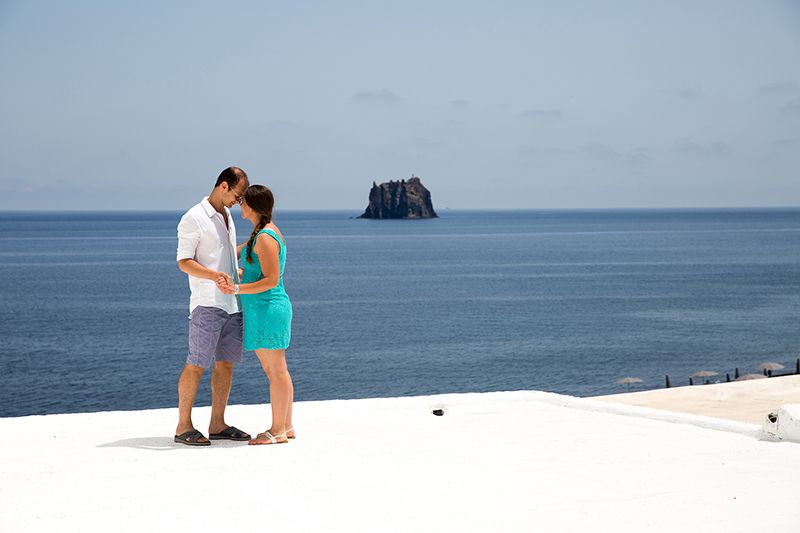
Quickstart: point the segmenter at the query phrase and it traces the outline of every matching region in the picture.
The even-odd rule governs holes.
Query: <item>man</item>
[[[189,345],[188,355],[178,382],[179,418],[174,441],[193,446],[209,446],[211,441],[193,426],[191,412],[201,377],[214,360],[214,367],[211,379],[212,409],[209,430],[209,439],[249,440],[251,436],[225,423],[224,414],[231,387],[233,365],[243,360],[242,330],[243,320],[238,296],[224,294],[217,289],[215,281],[223,272],[238,282],[235,226],[229,209],[235,204],[240,204],[248,184],[247,174],[238,167],[228,167],[220,174],[210,195],[185,213],[178,226],[178,241],[177,258],[179,269],[189,275],[190,290]]]

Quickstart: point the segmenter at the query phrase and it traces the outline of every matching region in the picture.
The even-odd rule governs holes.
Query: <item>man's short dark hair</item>
[[[247,174],[241,169],[237,167],[229,167],[221,172],[216,182],[215,187],[219,186],[221,183],[226,182],[229,188],[233,188],[242,180],[248,181]]]

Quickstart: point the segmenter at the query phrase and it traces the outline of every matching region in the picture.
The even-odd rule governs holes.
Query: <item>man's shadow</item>
[[[174,442],[173,437],[156,436],[158,437],[143,437],[123,439],[117,441],[96,445],[100,448],[132,448],[156,451],[166,451],[190,449],[231,448],[249,444],[245,441],[214,440],[211,446],[190,446],[183,444]]]

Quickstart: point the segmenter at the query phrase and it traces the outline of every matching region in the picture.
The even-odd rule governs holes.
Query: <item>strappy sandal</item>
[[[175,435],[174,442],[192,446],[210,446],[211,443],[199,430],[193,429],[179,435]]]
[[[273,435],[268,431],[258,434],[254,440],[250,440],[248,444],[253,445],[258,445],[279,444],[288,443],[288,439],[286,436],[286,432],[277,435]],[[269,442],[256,442],[257,440],[267,438]]]
[[[294,432],[294,431],[293,427],[288,427],[285,433],[288,440],[289,439],[294,439],[296,438],[296,434],[289,436],[288,433],[290,432]]]
[[[235,441],[248,441],[251,439],[250,435],[244,432],[233,426],[229,426],[220,432],[209,434],[209,440],[221,440],[225,439]]]

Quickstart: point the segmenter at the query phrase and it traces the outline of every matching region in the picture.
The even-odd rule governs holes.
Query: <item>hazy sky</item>
[[[485,2],[452,1],[341,2],[166,2],[0,1],[0,209],[186,209],[209,192],[219,171],[232,164],[246,169],[252,182],[270,185],[283,209],[364,209],[372,182],[418,175],[432,192],[435,208],[514,208],[800,206],[800,1],[731,1]]]

